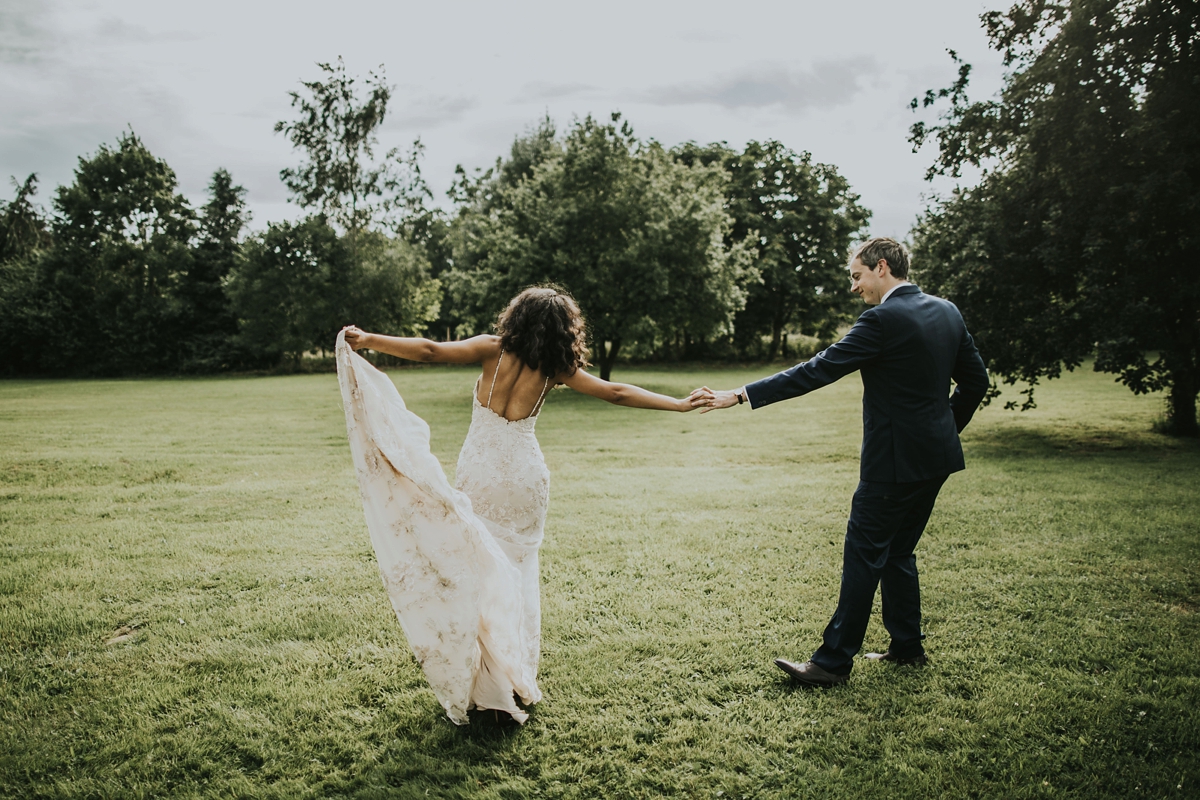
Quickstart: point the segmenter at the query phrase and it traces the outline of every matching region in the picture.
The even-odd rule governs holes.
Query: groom
[[[860,481],[853,497],[844,546],[842,581],[837,609],[824,632],[823,643],[808,662],[799,664],[780,658],[774,663],[804,685],[834,686],[847,680],[864,638],[877,585],[882,587],[882,620],[892,639],[888,651],[867,656],[905,665],[924,665],[927,661],[922,642],[919,584],[914,551],[929,518],[939,491],[949,474],[965,468],[959,437],[989,387],[988,373],[955,305],[927,294],[908,281],[909,255],[903,245],[889,238],[872,238],[855,251],[849,266],[851,290],[871,306],[840,341],[795,367],[731,391],[700,390],[708,395],[707,411],[747,403],[752,410],[814,391],[858,369],[864,386]],[[952,396],[949,392],[951,379],[957,385]]]

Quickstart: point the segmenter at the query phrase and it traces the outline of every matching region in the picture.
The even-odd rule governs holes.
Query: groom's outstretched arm
[[[753,409],[802,395],[834,382],[848,374],[857,370],[880,354],[883,348],[882,326],[873,308],[861,315],[856,323],[842,339],[807,361],[769,377],[746,385],[743,389],[727,391],[713,391],[706,388],[696,391],[708,399],[708,407],[701,413],[718,408],[727,408],[747,401]]]
[[[745,388],[747,400],[754,409],[805,394],[832,383],[857,370],[880,354],[883,348],[882,324],[872,309],[864,313],[843,338],[809,360],[777,374],[749,384]]]

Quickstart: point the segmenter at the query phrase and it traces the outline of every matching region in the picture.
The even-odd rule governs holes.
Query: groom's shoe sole
[[[869,660],[886,662],[895,664],[901,666],[916,666],[923,667],[928,664],[928,659],[927,655],[923,653],[917,656],[906,658],[900,658],[893,655],[890,650],[884,653],[867,653],[864,657]]]
[[[799,664],[781,658],[774,661],[779,668],[804,685],[820,687],[831,687],[844,683],[849,679],[849,675],[839,675],[828,672],[811,661]]]

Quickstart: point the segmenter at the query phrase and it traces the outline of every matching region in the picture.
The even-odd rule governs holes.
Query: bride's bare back
[[[540,370],[531,368],[512,354],[500,350],[496,357],[485,359],[483,363],[483,373],[476,387],[476,398],[480,404],[507,420],[515,421],[527,418],[539,412],[546,394],[555,382],[547,378]]]

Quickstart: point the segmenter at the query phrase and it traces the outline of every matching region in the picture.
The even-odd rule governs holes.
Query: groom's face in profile
[[[857,257],[850,265],[848,269],[852,283],[851,292],[858,295],[869,305],[879,305],[887,288],[887,277],[891,275],[886,260],[881,260],[875,269],[867,268]]]

